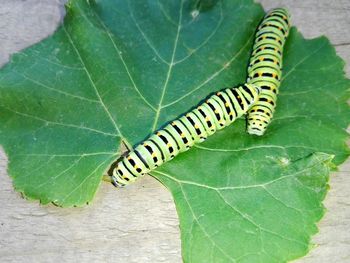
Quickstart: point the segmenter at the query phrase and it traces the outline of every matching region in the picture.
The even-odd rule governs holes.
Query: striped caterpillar
[[[115,162],[109,172],[110,179],[116,187],[122,187],[134,181],[139,177],[149,172],[173,158],[180,153],[186,151],[196,143],[203,142],[208,136],[229,125],[248,111],[247,122],[247,132],[251,134],[262,135],[270,122],[275,109],[277,96],[281,78],[283,47],[289,32],[289,14],[283,9],[274,9],[266,15],[257,30],[252,54],[249,62],[247,83],[236,88],[230,88],[222,90],[211,96],[202,104],[173,121],[136,146],[134,150]]]
[[[289,23],[289,15],[286,10],[280,8],[276,8],[267,13],[257,30],[252,54],[249,62],[247,83],[261,87],[261,93],[257,102],[248,112],[247,117],[247,132],[250,134],[263,135],[268,125],[271,121],[275,108],[278,91],[281,79],[283,46],[289,33],[290,24]]]
[[[229,88],[222,90],[211,96],[204,102],[192,110],[186,113],[177,119],[172,121],[163,128],[154,133],[146,140],[136,146],[135,149],[113,164],[110,174],[112,183],[117,187],[124,186],[134,181],[139,177],[149,172],[164,163],[172,159],[180,153],[186,151],[196,143],[203,142],[208,136],[213,134],[218,130],[222,129],[230,124],[247,112],[252,105],[257,102],[260,91],[260,89],[250,84],[245,84],[236,88]]]

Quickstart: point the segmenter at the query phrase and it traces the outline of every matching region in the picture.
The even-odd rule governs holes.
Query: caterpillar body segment
[[[251,84],[245,84],[236,88],[229,88],[222,90],[211,96],[204,102],[192,110],[186,113],[177,119],[172,121],[163,128],[154,133],[147,139],[138,145],[124,157],[114,163],[110,175],[112,183],[117,187],[122,187],[134,181],[139,177],[151,171],[166,162],[172,159],[180,153],[186,151],[191,148],[194,144],[202,142],[209,136],[221,129],[229,125],[248,111],[251,106],[257,102],[261,89]]]
[[[252,84],[261,88],[261,93],[257,102],[248,112],[247,117],[247,133],[258,135],[263,135],[268,125],[271,121],[275,109],[278,90],[280,85],[282,70],[282,63],[283,47],[286,41],[290,28],[289,15],[285,9],[277,8],[267,13],[257,30],[252,54],[249,62],[247,83]]]

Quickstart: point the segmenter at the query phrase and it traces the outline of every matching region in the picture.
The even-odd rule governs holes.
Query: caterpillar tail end
[[[265,130],[261,130],[253,127],[248,127],[247,130],[248,134],[253,135],[260,136],[264,135]]]
[[[253,116],[250,121],[248,119],[246,130],[248,134],[253,135],[259,136],[263,136],[267,128],[269,122],[265,121],[259,119],[263,117],[264,116],[259,115],[256,118],[253,114]]]

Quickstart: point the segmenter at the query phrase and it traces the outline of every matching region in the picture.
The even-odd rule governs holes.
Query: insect
[[[180,153],[188,150],[196,143],[203,142],[208,136],[229,125],[248,111],[247,122],[247,130],[249,134],[263,135],[267,126],[270,122],[276,105],[276,101],[281,79],[283,46],[289,33],[289,16],[286,10],[278,8],[267,13],[257,30],[252,54],[249,62],[247,83],[239,87],[224,89],[209,97],[206,101],[167,125],[153,134],[146,140],[136,146],[134,150],[114,163],[109,173],[112,183],[119,188],[126,185],[170,160]]]
[[[133,150],[113,164],[109,174],[112,182],[116,187],[124,186],[134,181],[139,177],[149,172],[164,163],[172,159],[180,153],[188,150],[196,143],[203,142],[208,136],[229,125],[245,113],[253,104],[257,102],[260,92],[260,88],[250,84],[245,84],[235,88],[230,88],[224,89],[207,98],[207,100],[177,119],[172,121],[163,128],[154,133],[147,139],[136,146]]]
[[[268,12],[259,26],[256,33],[253,49],[248,68],[248,74],[247,83],[261,87],[261,93],[257,102],[248,112],[247,117],[247,133],[258,135],[263,135],[268,125],[271,121],[276,105],[276,101],[281,79],[282,61],[283,46],[289,33],[290,24],[289,19],[289,15],[285,9],[277,8]]]

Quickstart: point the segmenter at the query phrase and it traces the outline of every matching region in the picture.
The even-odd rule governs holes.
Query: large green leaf
[[[91,200],[105,172],[113,161],[120,155],[122,142],[129,146],[134,145],[166,122],[184,112],[213,91],[244,82],[255,29],[264,13],[261,7],[251,1],[160,1],[74,0],[69,3],[64,23],[53,36],[12,57],[12,61],[0,71],[0,141],[9,157],[9,172],[17,189],[29,198],[38,199],[43,203],[53,202],[62,206],[82,205]],[[285,48],[283,79],[275,117],[264,137],[250,136],[244,132],[244,120],[239,120],[229,128],[217,133],[205,142],[155,171],[153,175],[169,188],[175,199],[179,214],[183,245],[183,257],[185,262],[278,262],[290,260],[306,253],[310,247],[310,236],[317,231],[315,224],[323,215],[322,201],[325,196],[331,158],[336,165],[343,162],[349,154],[345,142],[347,135],[345,130],[350,112],[346,102],[349,83],[343,75],[343,64],[326,38],[306,40],[293,28]]]

